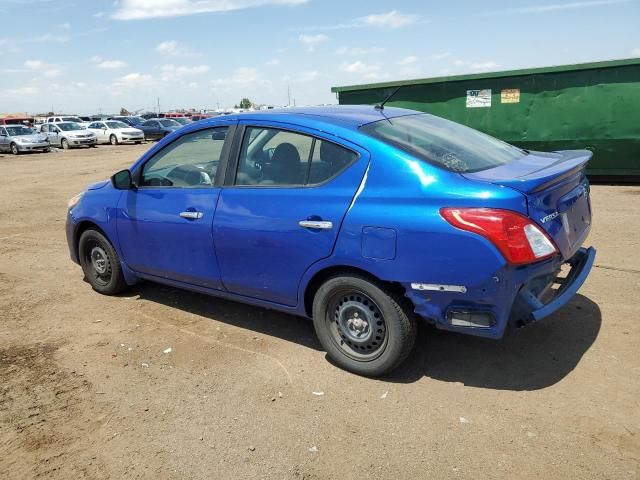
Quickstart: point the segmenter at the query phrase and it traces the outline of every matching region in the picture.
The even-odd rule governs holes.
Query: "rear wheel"
[[[62,149],[67,150],[70,148],[69,144],[66,138],[61,140],[61,145]]]
[[[100,293],[107,295],[114,295],[124,290],[127,286],[125,282],[119,258],[115,250],[107,239],[99,231],[90,229],[82,233],[79,242],[79,255],[82,268],[86,278],[93,288]]]
[[[117,138],[116,135],[112,134],[110,137],[110,144],[115,146],[116,145],[119,143]]]
[[[13,143],[11,143],[10,148],[12,154],[17,155],[20,153],[19,148],[18,150],[17,144]]]
[[[319,339],[330,358],[339,366],[354,373],[366,376],[380,376],[389,372],[401,364],[410,353],[415,342],[416,332],[415,321],[409,309],[404,307],[405,300],[387,287],[364,277],[352,275],[335,277],[328,280],[321,286],[314,297],[313,308],[313,316],[314,326]]]

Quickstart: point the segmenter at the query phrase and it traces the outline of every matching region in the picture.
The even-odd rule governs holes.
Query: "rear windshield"
[[[452,171],[466,173],[488,169],[511,162],[526,155],[524,151],[481,132],[451,121],[427,114],[417,114],[382,120],[361,126],[361,131],[366,134],[398,148],[420,159]]]

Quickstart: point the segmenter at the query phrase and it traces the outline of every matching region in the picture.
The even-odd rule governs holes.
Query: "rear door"
[[[183,135],[157,152],[134,173],[138,183],[138,188],[124,192],[119,202],[117,216],[117,228],[122,252],[127,265],[136,272],[214,289],[220,288],[220,276],[212,234],[212,224],[220,192],[219,178],[220,164],[224,162],[228,148],[227,138],[232,136],[233,126],[228,125],[203,129]]]
[[[369,161],[368,152],[352,144],[339,145],[317,136],[315,132],[296,127],[284,127],[263,122],[247,122],[242,127],[235,148],[235,166],[230,162],[226,185],[221,194],[214,222],[214,238],[224,287],[234,293],[286,305],[296,305],[298,285],[305,271],[315,262],[331,255],[344,217],[360,184]]]
[[[9,144],[10,146],[9,140],[8,133],[4,127],[0,126],[0,151],[5,151],[9,149]]]

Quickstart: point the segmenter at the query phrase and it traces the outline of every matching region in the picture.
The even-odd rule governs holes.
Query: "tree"
[[[240,103],[239,106],[239,108],[244,109],[250,109],[253,105],[253,103],[247,98],[243,98]]]

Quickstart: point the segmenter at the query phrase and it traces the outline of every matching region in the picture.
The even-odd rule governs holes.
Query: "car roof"
[[[369,105],[332,105],[334,106],[299,107],[265,110],[232,114],[224,116],[224,120],[268,120],[298,124],[303,126],[308,123],[315,123],[319,121],[326,124],[332,124],[338,126],[356,129],[363,125],[385,119],[408,115],[421,114],[422,112],[407,109],[392,107],[387,107],[379,109]],[[204,121],[214,123],[221,118],[217,116]]]

